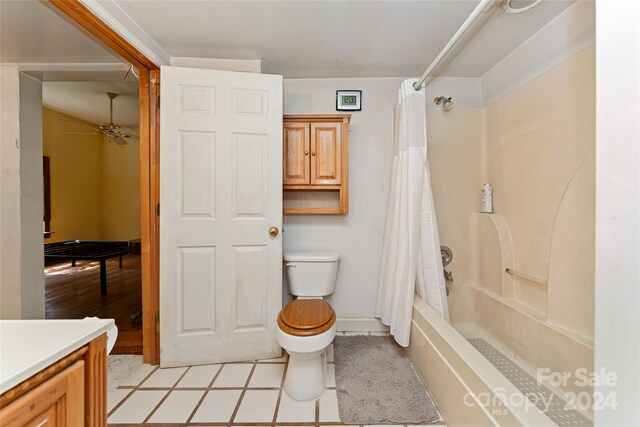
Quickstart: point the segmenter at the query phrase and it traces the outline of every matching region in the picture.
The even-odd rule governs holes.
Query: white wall
[[[20,152],[17,146],[19,138],[19,73],[17,67],[0,65],[0,120],[2,124],[0,128],[0,158],[1,166],[0,193],[0,319],[19,319],[21,315],[20,258]]]
[[[205,58],[179,57],[171,57],[171,66],[210,69],[215,70],[260,73],[262,72],[262,60],[227,59]]]
[[[352,113],[349,138],[349,195],[350,213],[346,215],[284,215],[284,250],[318,250],[337,251],[342,255],[335,292],[329,300],[338,315],[338,328],[344,330],[377,330],[383,326],[375,317],[379,267],[381,255],[393,153],[393,112],[402,78],[364,78],[360,79],[284,79],[284,114],[336,114],[335,105],[336,90],[345,89],[362,90],[362,111]],[[428,107],[434,107],[433,98],[440,95],[453,96],[458,113],[445,117],[431,108],[428,120],[438,122],[455,117],[465,117],[462,107],[480,106],[480,79],[444,78],[428,88],[426,98]],[[436,126],[430,129],[430,138],[447,138],[445,128]]]
[[[1,65],[0,70],[0,113],[2,125],[0,129],[0,157],[1,169],[0,192],[0,319],[44,318],[44,298],[42,212],[43,189],[42,160],[42,125],[41,82],[25,75],[20,75],[17,66]]]
[[[602,368],[617,374],[617,386],[596,385],[595,392],[605,395],[614,392],[619,407],[595,411],[595,424],[605,426],[640,426],[640,312],[640,206],[640,147],[640,3],[636,0],[620,0],[615,2],[601,1],[596,2],[596,184],[596,273],[595,370]]]
[[[42,226],[43,222],[43,184],[42,161],[43,142],[42,117],[42,82],[21,72],[20,77],[20,208],[21,220],[20,224],[21,234],[20,256],[21,276],[21,319],[33,319],[44,318],[45,314],[44,293],[44,263]]]
[[[335,292],[329,300],[337,314],[338,318],[358,318],[369,319],[368,327],[374,327],[378,321],[373,321],[377,294],[378,272],[384,228],[392,155],[393,110],[402,78],[382,78],[378,79],[334,79],[284,80],[284,114],[327,114],[336,113],[335,106],[336,89],[362,89],[362,111],[352,113],[349,138],[349,161],[350,213],[346,215],[284,215],[284,250],[320,250],[337,251],[342,255]]]

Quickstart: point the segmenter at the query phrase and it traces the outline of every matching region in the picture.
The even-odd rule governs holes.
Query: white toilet
[[[326,386],[325,380],[326,360],[325,350],[332,343],[336,330],[335,323],[336,315],[330,304],[322,299],[334,292],[340,254],[329,252],[289,252],[284,255],[285,266],[290,292],[296,299],[287,304],[278,316],[277,343],[289,353],[290,357],[284,387],[285,392],[294,400],[302,401],[315,399],[322,394]]]

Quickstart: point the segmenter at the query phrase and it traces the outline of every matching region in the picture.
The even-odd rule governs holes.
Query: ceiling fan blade
[[[92,129],[96,131],[100,130],[95,128],[95,127],[87,125],[69,120],[65,119],[60,119],[60,121],[61,121],[84,127]]]
[[[65,134],[69,134],[88,135],[98,135],[101,133],[99,132],[90,132],[72,131],[64,131],[61,133]]]
[[[139,129],[126,126],[121,126],[123,127],[118,126],[118,128],[120,131],[120,132],[128,134],[137,133]]]
[[[133,135],[123,135],[122,137],[126,139],[136,140],[137,141],[139,140],[139,136]]]
[[[126,140],[124,138],[120,137],[114,137],[113,140],[116,144],[121,145],[126,145],[128,144]]]

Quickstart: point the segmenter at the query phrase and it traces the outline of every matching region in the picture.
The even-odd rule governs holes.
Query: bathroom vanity
[[[0,321],[0,427],[52,425],[57,426],[72,426],[101,427],[106,426],[107,415],[106,406],[106,367],[107,361],[106,332],[114,326],[113,320],[87,319],[83,320],[18,320]]]
[[[283,119],[284,124],[283,135],[283,205],[285,214],[347,214],[349,210],[348,203],[348,146],[350,114],[336,114],[332,115],[285,115]]]

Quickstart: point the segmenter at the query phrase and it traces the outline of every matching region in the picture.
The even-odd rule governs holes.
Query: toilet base
[[[303,353],[289,352],[290,356],[284,386],[284,390],[288,396],[297,401],[304,401],[316,399],[323,393],[326,387],[326,357],[324,349],[323,350],[311,353]]]

